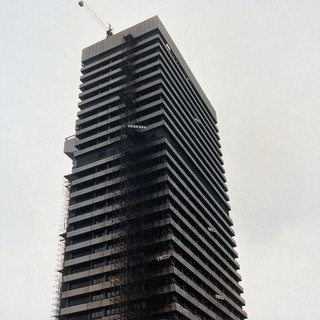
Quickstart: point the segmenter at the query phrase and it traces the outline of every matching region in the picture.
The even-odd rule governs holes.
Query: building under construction
[[[66,230],[62,235],[65,245],[58,304],[56,316],[60,320],[87,320],[91,319],[120,320],[210,320],[237,320],[246,318],[238,265],[229,206],[215,111],[205,95],[158,17],[154,17],[113,35],[83,50],[82,61],[79,111],[77,115],[75,135],[65,141],[65,153],[73,159],[72,173],[67,175],[69,194],[68,214]]]

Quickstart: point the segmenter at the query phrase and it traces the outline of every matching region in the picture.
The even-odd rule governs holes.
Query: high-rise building
[[[115,319],[124,320],[174,320],[178,319],[229,320],[245,319],[244,303],[236,251],[229,206],[215,111],[205,95],[158,17],[154,17],[83,49],[82,61],[79,111],[77,115],[75,136],[66,140],[65,151],[73,160],[72,174],[67,175],[70,190],[66,233],[62,235],[65,240],[65,248],[58,319],[63,320]]]

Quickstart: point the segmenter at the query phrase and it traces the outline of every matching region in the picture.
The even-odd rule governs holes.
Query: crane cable
[[[92,16],[101,27],[106,31],[107,35],[108,36],[109,36],[113,35],[112,31],[113,29],[109,23],[107,27],[105,24],[97,15],[84,1],[79,1],[78,3],[80,7],[84,7],[88,13]]]

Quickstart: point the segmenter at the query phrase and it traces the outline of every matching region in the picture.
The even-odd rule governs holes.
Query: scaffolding
[[[135,40],[130,34],[124,37],[123,50],[123,63],[121,68],[123,79],[120,97],[122,102],[120,106],[121,120],[121,131],[116,143],[116,151],[114,157],[116,163],[113,182],[115,187],[113,208],[115,232],[113,234],[114,243],[112,253],[110,258],[113,265],[112,290],[113,318],[119,320],[141,320],[150,319],[148,309],[153,303],[157,286],[155,282],[154,271],[146,268],[146,262],[154,252],[149,252],[159,236],[152,226],[152,211],[149,207],[146,195],[152,190],[152,182],[145,164],[146,146],[153,137],[147,127],[138,123],[139,115],[136,108],[135,97],[135,75],[134,71],[135,49]]]
[[[57,256],[56,261],[56,267],[54,279],[54,292],[52,308],[52,314],[51,318],[57,320],[60,318],[61,301],[62,289],[62,281],[63,275],[62,273],[65,253],[66,241],[65,242],[66,236],[68,217],[68,210],[70,195],[70,182],[66,177],[63,182],[63,205],[62,205],[59,229],[59,239]]]

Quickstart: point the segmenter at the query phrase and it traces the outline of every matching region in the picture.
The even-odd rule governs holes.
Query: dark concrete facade
[[[66,246],[63,270],[62,288],[59,319],[64,320],[115,319],[143,319],[168,320],[179,319],[228,320],[245,319],[244,301],[241,297],[240,277],[231,219],[217,125],[216,113],[157,16],[108,38],[83,50],[80,102],[75,137],[67,141],[65,152],[73,159],[72,173],[66,177],[70,182],[70,199],[68,211],[68,225],[65,236]]]

